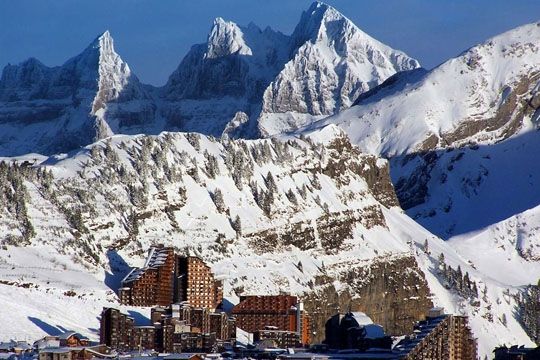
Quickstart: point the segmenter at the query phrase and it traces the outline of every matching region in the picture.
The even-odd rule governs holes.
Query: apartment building
[[[150,247],[147,259],[143,267],[134,269],[123,279],[119,294],[121,304],[136,306],[168,306],[173,303],[186,302],[193,307],[215,310],[223,300],[223,289],[222,282],[215,279],[210,267],[197,257],[176,255],[173,248],[158,246]]]
[[[428,359],[471,360],[477,359],[477,343],[468,324],[468,317],[462,316],[444,314],[443,310],[439,308],[431,309],[426,318],[426,320],[418,322],[415,326],[414,334],[403,340],[394,348],[402,353],[405,360]]]
[[[279,348],[293,348],[297,346],[300,342],[299,333],[292,331],[286,331],[273,329],[269,328],[270,329],[260,330],[256,331],[253,335],[253,339],[256,343],[267,340],[271,340],[275,342]]]
[[[180,302],[187,301],[192,307],[215,309],[222,302],[223,296],[223,286],[221,281],[215,280],[211,269],[202,260],[197,257],[189,256],[177,256],[176,267],[177,281],[175,301]]]
[[[223,312],[218,312],[216,313],[211,313],[209,317],[209,332],[215,334],[217,339],[225,340],[230,339],[229,318],[227,314]]]
[[[157,305],[168,306],[173,302],[175,258],[174,248],[154,246],[150,248],[145,264],[142,268],[134,268],[122,281],[122,286],[119,290],[119,297],[122,304],[137,306],[150,306]]]
[[[122,313],[118,309],[110,308],[105,308],[101,314],[100,327],[100,343],[106,345],[119,351],[126,351],[131,349],[131,341],[134,324],[134,318]]]
[[[224,313],[212,313],[206,308],[194,308],[185,302],[180,304],[173,304],[168,307],[156,307],[151,309],[151,324],[144,326],[135,326],[133,318],[113,308],[104,308],[101,317],[100,339],[102,343],[118,351],[143,350],[153,350],[167,352],[182,352],[194,350],[213,349],[218,342],[231,342],[231,335],[235,333],[234,322]]]
[[[236,326],[246,331],[254,333],[260,331],[270,328],[282,331],[296,332],[299,336],[300,344],[306,345],[310,343],[309,317],[303,308],[303,304],[299,302],[296,296],[284,295],[278,295],[274,296],[244,296],[240,298],[240,303],[233,308],[232,313],[236,320]]]

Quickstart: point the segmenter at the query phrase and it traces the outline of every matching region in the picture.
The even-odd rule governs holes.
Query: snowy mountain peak
[[[245,41],[243,32],[238,25],[233,22],[227,21],[220,17],[217,17],[214,21],[210,34],[208,38],[206,57],[210,59],[221,57],[233,54],[246,55],[252,55],[252,51]]]
[[[169,100],[175,102],[168,112],[176,114],[183,111],[186,118],[193,119],[193,125],[188,125],[190,131],[202,132],[220,136],[228,122],[232,120],[238,111],[250,114],[251,104],[259,101],[265,88],[282,68],[287,59],[289,46],[289,37],[267,28],[263,31],[252,22],[247,26],[241,26],[218,17],[214,21],[206,43],[194,45],[171,76],[163,90],[164,96]],[[201,124],[197,120],[200,116],[200,106],[206,106],[207,101],[211,102],[204,115],[204,123],[210,120],[211,124]],[[176,107],[178,101],[188,100],[192,103],[187,107]],[[187,124],[180,120],[179,127],[185,128]],[[229,98],[218,105],[215,100]],[[192,100],[197,100],[198,104],[194,109]],[[226,103],[234,98],[232,106]],[[196,112],[189,112],[192,107]]]
[[[111,34],[109,30],[107,30],[104,32],[95,39],[92,44],[95,48],[106,49],[106,50],[114,52],[114,41]]]
[[[68,151],[118,132],[130,133],[143,131],[148,128],[148,122],[154,118],[154,105],[150,103],[150,96],[115,50],[112,35],[107,31],[94,39],[79,55],[70,59],[60,66],[48,67],[37,60],[32,58],[16,66],[8,65],[4,70],[0,83],[0,124],[7,124],[0,131],[0,153],[5,154],[22,154],[28,152],[36,152],[47,153]]]
[[[277,134],[293,130],[313,121],[317,117],[333,114],[351,105],[360,94],[376,86],[397,72],[418,67],[418,62],[402,53],[392,49],[366,35],[336,9],[322,2],[315,2],[302,16],[293,34],[288,36],[267,27],[263,30],[253,23],[243,27],[219,17],[213,21],[207,41],[193,46],[163,88],[155,93],[164,99],[160,113],[164,115],[167,129],[200,132],[220,137],[238,112],[245,114],[249,121],[243,123],[235,135],[247,138]]]
[[[298,23],[292,36],[297,42],[302,43],[311,40],[312,42],[323,39],[327,24],[332,21],[340,22],[339,26],[356,27],[351,21],[333,7],[325,3],[316,1],[312,4],[309,9],[303,12],[300,22]]]
[[[116,52],[114,48],[114,41],[109,31],[108,30],[103,33],[95,38],[82,53],[68,61],[66,64],[75,61],[80,62],[84,62],[92,68],[97,69],[97,65],[101,62],[107,61],[110,59],[118,59],[120,56]]]
[[[263,102],[263,109],[259,124],[259,130],[265,137],[285,132],[293,131],[312,122],[317,118],[336,113],[351,106],[359,95],[375,87],[397,72],[419,68],[419,63],[402,52],[391,48],[374,39],[359,29],[354,23],[332,7],[322,2],[316,2],[303,14],[291,37],[291,59],[265,92]]]
[[[108,58],[115,58],[119,57],[114,48],[114,41],[109,31],[107,30],[95,40],[96,45],[100,52],[100,62]]]

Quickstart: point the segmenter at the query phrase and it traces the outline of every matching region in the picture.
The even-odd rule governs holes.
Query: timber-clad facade
[[[241,296],[240,303],[233,308],[232,313],[236,320],[237,326],[245,331],[252,332],[267,330],[269,327],[276,330],[286,331],[298,333],[300,344],[305,345],[310,344],[310,327],[308,314],[303,310],[303,305],[296,296],[286,295],[277,295],[273,296]]]
[[[441,314],[429,314],[425,321],[418,322],[415,328],[414,335],[404,340],[397,345],[396,349],[401,351],[404,355],[402,359],[409,360],[438,359],[459,360],[477,360],[477,343],[468,324],[468,318],[464,316]]]
[[[180,302],[187,302],[191,307],[205,308],[213,310],[218,307],[222,300],[223,296],[222,282],[214,279],[211,269],[198,257],[176,255],[174,249],[170,247],[155,246],[150,248],[145,265],[141,268],[135,268],[124,278],[118,295],[122,304],[136,306],[168,306],[173,303]]]

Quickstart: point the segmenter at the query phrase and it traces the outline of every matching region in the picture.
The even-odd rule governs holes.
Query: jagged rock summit
[[[232,22],[226,22],[223,18],[219,17],[214,20],[214,25],[208,39],[208,50],[205,56],[210,59],[235,54],[249,56],[253,55],[251,48],[246,43],[242,31],[238,25]]]
[[[191,131],[220,136],[226,128],[230,130],[234,118],[242,117],[255,118],[260,111],[260,103],[264,90],[282,68],[288,57],[288,37],[267,27],[264,31],[252,23],[245,28],[217,17],[214,22],[206,43],[194,45],[170,77],[167,83],[159,92],[162,102],[164,115],[167,120],[167,128],[172,130]],[[247,122],[239,128],[229,134],[234,137],[255,135],[256,127]]]
[[[302,16],[292,35],[288,36],[268,28],[263,31],[253,24],[243,27],[219,18],[215,20],[206,44],[195,45],[170,78],[164,90],[164,98],[175,101],[167,112],[171,125],[183,130],[196,131],[218,136],[241,111],[250,119],[232,134],[238,137],[270,136],[295,130],[322,116],[334,114],[350,106],[360,94],[378,85],[397,72],[409,70],[419,67],[418,62],[401,52],[390,48],[367,35],[334,8],[321,2],[315,2]]]
[[[149,96],[127,65],[114,50],[113,39],[107,30],[92,42],[83,52],[57,67],[47,67],[37,60],[32,58],[18,65],[9,65],[4,68],[0,82],[0,155],[18,155],[31,152],[52,153],[71,150],[119,132],[130,133],[131,129],[152,120],[154,116]]]
[[[19,155],[31,152],[50,154],[69,151],[114,134],[158,133],[162,131],[193,131],[216,136],[226,135],[231,138],[268,136],[294,130],[324,116],[334,114],[350,106],[359,95],[379,84],[394,73],[419,67],[418,62],[366,35],[348,19],[330,6],[318,1],[303,13],[293,35],[285,35],[268,27],[264,30],[251,23],[244,27],[220,18],[215,18],[206,43],[193,46],[162,88],[142,85],[115,50],[111,34],[107,31],[97,38],[79,55],[56,67],[47,67],[34,58],[17,65],[6,65],[0,82],[0,155]]]
[[[253,24],[243,28],[232,22],[226,21],[221,18],[215,18],[206,44],[194,45],[176,70],[170,77],[163,91],[167,100],[177,101],[185,99],[198,100],[213,99],[226,97],[241,98],[260,95],[264,87],[261,83],[266,83],[278,72],[286,57],[286,50],[283,45],[287,43],[287,36],[268,28],[263,31]]]
[[[313,117],[318,117],[335,114],[351,105],[359,95],[380,84],[395,73],[419,68],[419,63],[402,52],[391,48],[370,37],[334,8],[322,2],[315,2],[302,16],[291,37],[291,57],[281,72],[266,90],[264,94],[262,115],[259,121],[260,132],[264,135],[272,135],[294,130],[313,121]]]

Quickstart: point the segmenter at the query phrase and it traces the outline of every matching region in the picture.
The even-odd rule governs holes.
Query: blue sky
[[[218,16],[244,25],[252,21],[261,27],[270,26],[287,34],[291,33],[303,10],[309,7],[311,0],[110,0],[48,0],[0,0],[0,68],[9,63],[17,63],[31,56],[36,57],[47,65],[59,65],[82,50],[99,34],[108,29],[114,37],[116,49],[143,82],[159,85],[164,84],[168,76],[178,65],[192,44],[204,42],[214,18]],[[429,68],[494,35],[522,24],[540,20],[540,0],[330,0],[326,2],[337,8],[371,36],[418,59],[425,67]]]

